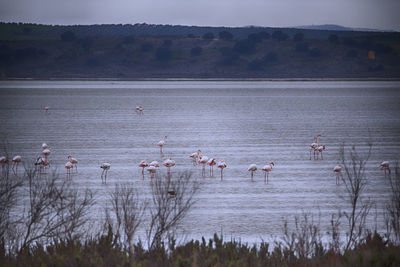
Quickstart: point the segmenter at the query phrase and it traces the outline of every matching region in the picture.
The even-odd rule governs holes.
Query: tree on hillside
[[[67,31],[63,32],[60,36],[60,39],[64,42],[71,42],[75,40],[76,38],[75,34],[73,32],[69,31]]]
[[[210,40],[214,39],[214,34],[212,32],[209,32],[205,33],[202,37],[203,39]]]
[[[219,34],[219,38],[223,40],[232,40],[233,38],[233,36],[231,32],[227,31],[221,31]]]

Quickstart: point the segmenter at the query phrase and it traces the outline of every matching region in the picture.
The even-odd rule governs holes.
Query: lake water
[[[368,223],[373,229],[375,223],[383,231],[383,212],[388,196],[388,183],[379,167],[380,161],[387,160],[394,166],[400,154],[400,82],[319,81],[185,81],[0,81],[0,114],[1,124],[0,137],[8,142],[8,152],[33,160],[41,151],[41,143],[46,142],[52,150],[49,160],[61,175],[65,175],[64,165],[69,154],[79,160],[78,173],[73,175],[72,182],[79,188],[90,188],[96,192],[96,205],[92,210],[93,218],[103,219],[102,211],[108,200],[108,194],[117,183],[131,182],[142,194],[148,194],[150,176],[142,180],[141,169],[137,166],[142,159],[163,161],[171,156],[176,162],[171,174],[189,170],[203,182],[200,191],[196,196],[196,203],[180,227],[187,239],[211,236],[215,232],[223,232],[226,238],[234,238],[251,243],[281,235],[283,221],[303,212],[320,216],[321,228],[326,231],[331,213],[348,207],[339,196],[344,186],[336,186],[333,167],[338,164],[340,144],[354,145],[361,156],[367,154],[369,142],[373,144],[371,157],[367,164],[368,185],[365,195],[375,201]],[[189,155],[201,148],[203,155],[226,161],[228,165],[224,172],[224,181],[220,180],[218,171],[211,177],[200,178],[201,168],[193,166]],[[316,134],[321,134],[320,143],[326,145],[322,160],[309,160],[309,146]],[[275,162],[269,184],[265,184],[261,167],[271,161]],[[101,162],[111,162],[107,185],[101,184]],[[259,167],[252,182],[247,167],[254,162]],[[157,144],[166,134],[168,138],[161,156]],[[141,103],[145,113],[139,116],[134,108]],[[50,112],[45,116],[44,106],[50,106]],[[159,167],[165,173],[165,167]]]

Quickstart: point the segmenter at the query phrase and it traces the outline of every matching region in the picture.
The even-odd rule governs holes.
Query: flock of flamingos
[[[220,176],[223,181],[223,171],[227,166],[226,162],[222,160],[217,163],[215,158],[209,158],[206,156],[202,156],[200,148],[197,151],[189,155],[192,160],[194,166],[201,164],[202,166],[202,177],[206,177],[206,165],[210,166],[210,176],[213,176],[213,168],[215,164],[220,170]],[[48,158],[51,152],[51,151],[47,144],[43,142],[41,156],[36,159],[34,165],[38,167],[42,174],[50,165]],[[323,159],[322,152],[326,149],[326,145],[319,145],[319,141],[320,133],[314,137],[314,142],[310,144],[310,159],[311,161],[313,152],[313,160]],[[158,161],[153,161],[149,163],[145,160],[142,160],[138,165],[142,170],[142,176],[144,180],[145,167],[152,178],[155,177],[156,171],[160,165]],[[66,170],[67,177],[71,177],[71,172],[74,168],[77,173],[77,168],[78,160],[70,155],[67,155],[68,160],[64,166]],[[103,183],[106,183],[107,174],[112,164],[106,162],[99,165],[102,170],[101,177]],[[18,165],[22,162],[22,158],[19,154],[12,158],[12,169],[14,174],[17,175],[18,171]],[[264,182],[268,184],[268,178],[269,174],[272,170],[275,163],[271,161],[268,165],[263,166],[261,170],[265,172]],[[175,166],[175,162],[171,157],[163,162],[163,166],[167,167],[168,171],[167,173],[169,179],[171,174],[170,169],[171,167]],[[342,165],[338,165],[333,168],[334,173],[336,173],[336,185],[339,185],[339,178],[341,177]],[[386,177],[386,172],[391,173],[391,171],[388,160],[380,163],[381,170],[384,170]],[[7,156],[2,156],[0,160],[1,167],[4,172],[9,163]],[[163,136],[165,138],[157,143],[160,148],[160,154],[163,154],[163,148],[167,141],[167,136]],[[253,179],[254,172],[258,169],[256,164],[252,164],[248,167],[248,171],[251,173],[251,179]],[[139,114],[143,114],[143,110],[142,106],[137,106],[135,111]],[[45,107],[45,114],[49,112],[49,107]]]

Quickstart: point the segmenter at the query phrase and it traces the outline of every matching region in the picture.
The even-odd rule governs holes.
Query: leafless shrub
[[[51,240],[58,239],[76,238],[78,231],[76,230],[86,223],[87,219],[85,216],[93,201],[91,192],[87,190],[82,198],[80,198],[78,192],[74,189],[64,180],[54,173],[47,175],[40,175],[40,173],[32,169],[26,171],[22,180],[24,182],[19,189],[8,204],[12,205],[12,209],[8,213],[13,213],[14,219],[12,232],[8,231],[4,238],[5,245],[11,253],[19,252],[37,243],[44,245]]]
[[[400,242],[400,170],[397,163],[395,169],[394,175],[389,175],[388,177],[390,185],[391,195],[389,202],[386,207],[387,208],[387,212],[386,216],[388,231],[389,234],[394,233],[394,238],[390,239],[398,245]]]
[[[285,250],[293,252],[298,258],[303,259],[311,257],[316,256],[322,255],[324,250],[322,242],[322,236],[320,230],[319,223],[314,223],[314,217],[304,213],[300,216],[295,215],[294,220],[294,229],[291,230],[286,219],[284,222],[282,240],[276,244],[279,248],[282,246]]]
[[[365,173],[365,166],[371,154],[372,144],[369,144],[369,149],[367,155],[362,157],[357,153],[354,145],[349,152],[349,158],[346,157],[345,152],[344,145],[342,145],[339,151],[339,155],[342,166],[344,166],[345,174],[341,176],[344,186],[345,193],[343,197],[350,206],[350,212],[343,211],[343,214],[347,221],[348,227],[346,234],[346,240],[345,251],[353,247],[361,242],[365,233],[365,222],[371,207],[371,201],[362,199],[362,195],[365,190],[367,183],[367,179]]]
[[[199,185],[197,181],[193,179],[190,172],[183,172],[172,178],[156,176],[151,182],[152,198],[152,204],[150,208],[150,222],[149,227],[146,232],[149,249],[150,250],[156,249],[162,247],[166,239],[173,240],[173,231],[186,215],[194,203],[194,197],[199,187]]]
[[[340,253],[342,243],[340,239],[340,223],[342,216],[342,214],[340,210],[339,210],[337,214],[331,214],[330,227],[329,231],[326,233],[330,236],[331,240],[328,245],[329,250],[335,253]]]
[[[127,250],[131,259],[134,253],[134,235],[142,221],[145,210],[146,210],[147,204],[145,200],[140,200],[137,192],[132,186],[124,185],[116,185],[115,190],[110,195],[110,200],[112,204],[112,216],[107,208],[106,213],[106,218],[107,226],[110,227],[115,236],[114,243],[117,243]]]

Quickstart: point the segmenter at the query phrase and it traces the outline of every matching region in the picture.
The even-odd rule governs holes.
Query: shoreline
[[[393,82],[400,81],[400,78],[163,78],[98,78],[30,78],[0,78],[0,82],[15,81],[118,81],[128,81],[126,82],[133,81],[168,81],[166,82],[175,81],[189,81],[212,82],[221,82],[225,81],[234,82],[241,82],[245,81],[252,82],[301,82],[324,81],[330,82],[351,81],[382,82]]]

